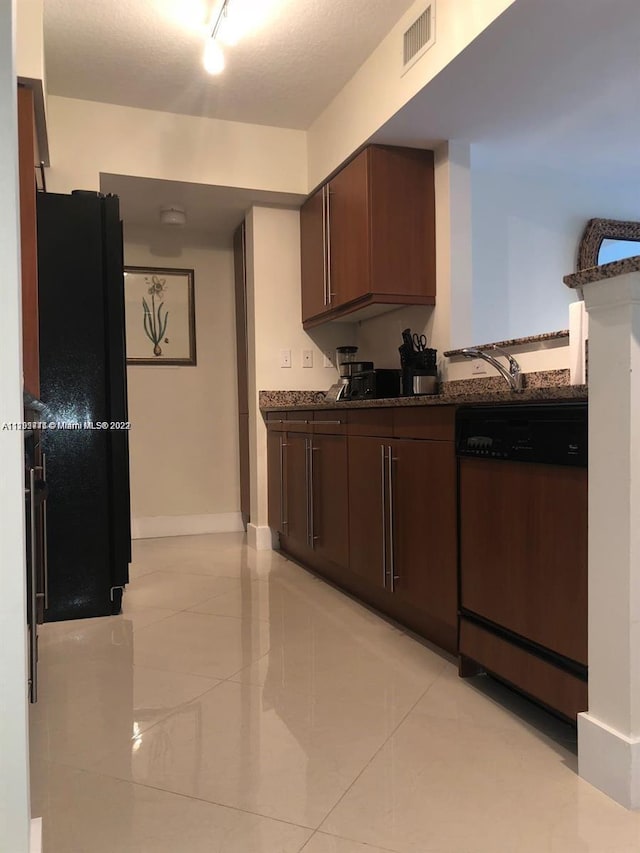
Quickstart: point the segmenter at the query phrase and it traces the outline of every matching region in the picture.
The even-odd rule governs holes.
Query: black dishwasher
[[[486,670],[571,720],[587,706],[587,402],[556,404],[523,404],[483,407],[462,407],[457,411],[456,446],[458,460],[459,530],[460,674]]]

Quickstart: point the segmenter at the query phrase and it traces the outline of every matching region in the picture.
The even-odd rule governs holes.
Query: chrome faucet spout
[[[475,348],[466,348],[461,351],[462,355],[468,358],[478,358],[483,360],[492,365],[505,379],[513,392],[523,392],[523,379],[520,367],[516,359],[509,353],[494,345],[490,345],[487,349],[494,351],[507,358],[509,366],[508,369],[494,357],[486,353],[483,349]]]

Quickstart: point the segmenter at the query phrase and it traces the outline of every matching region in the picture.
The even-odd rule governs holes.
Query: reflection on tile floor
[[[33,815],[43,815],[45,853],[432,853],[636,853],[640,848],[640,815],[627,812],[577,777],[574,731],[489,679],[459,680],[453,661],[415,640],[276,553],[250,551],[239,533],[137,541],[123,616],[44,625],[41,634],[41,699],[31,712]]]

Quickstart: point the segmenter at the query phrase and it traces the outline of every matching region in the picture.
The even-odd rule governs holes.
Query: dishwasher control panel
[[[458,456],[582,467],[587,467],[588,448],[587,403],[565,403],[567,404],[501,405],[486,407],[462,407],[458,410],[456,422],[456,448]]]

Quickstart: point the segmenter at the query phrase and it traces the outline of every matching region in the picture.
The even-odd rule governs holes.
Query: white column
[[[19,267],[16,87],[13,44],[14,7],[12,2],[1,2],[0,7],[0,199],[0,257],[2,261],[2,281],[0,285],[0,628],[0,849],[15,853],[26,853],[29,849],[29,794],[26,690],[27,684],[25,620],[25,573],[23,435],[17,431],[1,430],[4,422],[22,422],[21,305]]]
[[[633,272],[614,278],[583,285],[589,321],[589,711],[578,719],[579,775],[628,808],[640,808],[640,272]]]

